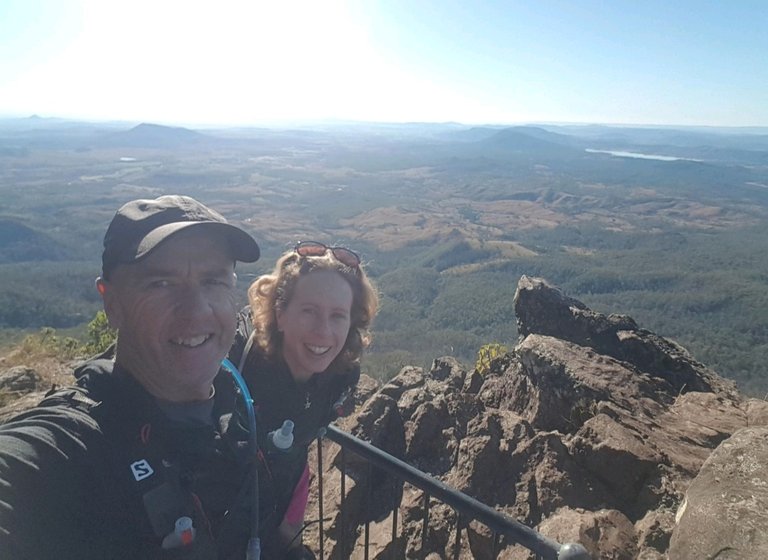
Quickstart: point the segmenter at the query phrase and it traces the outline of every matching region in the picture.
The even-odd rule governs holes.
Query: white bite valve
[[[162,546],[163,549],[170,549],[185,546],[192,543],[195,537],[196,530],[195,530],[191,517],[183,516],[177,519],[175,523],[174,531],[170,533],[163,539]]]
[[[283,423],[279,430],[274,431],[270,433],[270,437],[273,444],[276,448],[284,451],[290,449],[293,443],[294,439],[293,431],[294,427],[294,422],[287,418]]]

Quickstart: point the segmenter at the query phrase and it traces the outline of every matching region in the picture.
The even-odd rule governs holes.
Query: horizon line
[[[123,124],[135,126],[142,124],[151,124],[170,127],[233,128],[271,127],[310,125],[342,125],[417,126],[431,125],[477,127],[505,127],[542,125],[547,126],[597,126],[622,128],[717,129],[732,129],[737,130],[764,129],[768,134],[768,124],[734,125],[700,124],[681,124],[622,122],[533,120],[507,121],[464,122],[456,120],[365,120],[330,117],[322,118],[287,119],[266,119],[240,123],[205,121],[201,122],[187,121],[168,121],[114,118],[66,117],[52,115],[47,117],[37,113],[23,115],[0,113],[0,121],[14,120],[21,121],[55,121],[94,124]]]

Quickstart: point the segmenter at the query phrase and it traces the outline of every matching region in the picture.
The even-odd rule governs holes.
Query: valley
[[[114,211],[126,200],[178,192],[198,198],[251,231],[263,247],[262,261],[238,270],[243,297],[252,278],[270,269],[278,255],[302,238],[347,245],[360,253],[382,292],[382,308],[374,326],[376,339],[363,367],[378,377],[390,377],[404,364],[427,365],[433,359],[449,353],[471,365],[480,346],[492,342],[511,343],[518,336],[511,304],[520,275],[542,276],[595,309],[632,315],[642,327],[677,340],[724,376],[735,379],[745,392],[761,396],[768,391],[768,376],[761,359],[768,349],[768,189],[768,131],[643,129],[583,126],[465,127],[454,125],[320,125],[292,130],[251,129],[194,131],[155,125],[97,124],[18,119],[0,122],[0,326],[8,342],[40,327],[77,330],[90,320],[100,304],[92,282],[99,272],[102,235]],[[659,155],[663,158],[617,157],[617,152]]]

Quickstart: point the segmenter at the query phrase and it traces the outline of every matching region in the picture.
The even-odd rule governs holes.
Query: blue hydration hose
[[[225,357],[221,364],[232,376],[240,391],[244,401],[248,417],[248,426],[249,432],[248,441],[249,453],[252,464],[252,478],[251,523],[250,536],[247,547],[246,560],[260,560],[259,515],[258,464],[257,460],[258,446],[257,442],[256,419],[253,400],[249,390],[241,374],[233,363]]]

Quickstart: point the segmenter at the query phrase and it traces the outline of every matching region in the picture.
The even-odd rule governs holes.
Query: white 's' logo
[[[130,466],[134,477],[136,481],[140,481],[152,475],[155,472],[146,460],[141,460],[136,462],[135,462]]]

